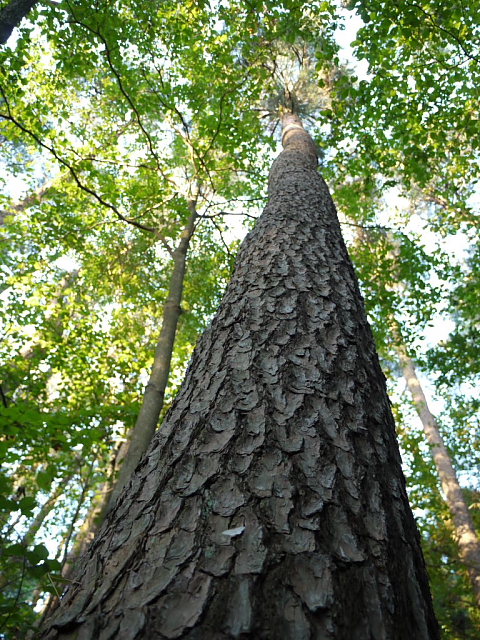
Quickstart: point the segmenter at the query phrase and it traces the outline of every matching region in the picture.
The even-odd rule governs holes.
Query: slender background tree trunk
[[[178,322],[181,312],[181,304],[187,257],[189,245],[193,234],[197,217],[196,200],[192,199],[187,202],[190,214],[187,224],[184,229],[178,246],[173,253],[173,270],[167,299],[165,303],[161,330],[156,349],[150,378],[145,390],[143,400],[137,420],[128,440],[125,457],[121,465],[119,473],[106,509],[106,513],[112,510],[141,458],[146,451],[158,426],[159,417],[163,406],[166,387],[168,383],[171,361]]]
[[[434,416],[430,410],[412,360],[407,354],[404,347],[399,347],[398,353],[403,375],[413,399],[413,403],[422,423],[426,437],[431,449],[434,461],[449,510],[452,518],[461,561],[466,566],[478,605],[480,606],[480,543],[467,505],[454,468]]]
[[[54,489],[49,497],[44,503],[35,517],[30,524],[22,539],[22,545],[27,546],[33,544],[36,535],[42,526],[45,520],[55,506],[58,499],[64,492],[72,479],[74,474],[70,474],[61,480]]]
[[[460,559],[467,569],[477,603],[480,605],[480,542],[448,451],[445,445],[435,418],[430,410],[420,382],[416,374],[414,363],[408,354],[402,334],[401,325],[392,313],[388,318],[389,327],[397,353],[401,370],[411,394],[414,406],[422,423],[424,432],[428,443],[431,447],[432,455],[454,526],[454,538],[458,546]],[[395,290],[399,298],[404,294],[406,285],[402,282],[401,267],[399,259],[401,254],[401,245],[398,240],[393,242],[392,250],[387,254],[396,273],[398,280]],[[358,244],[372,243],[372,239],[367,230],[362,227],[357,227],[356,238]]]
[[[342,238],[333,202],[317,169],[316,148],[296,117],[289,115],[284,120],[284,151],[274,163],[269,178],[269,204],[240,249],[234,274],[216,317],[199,342],[180,392],[132,480],[85,557],[83,567],[42,637],[47,638],[133,638],[206,640],[247,639],[421,640],[438,638],[419,538],[409,506],[388,398],[354,273]]]

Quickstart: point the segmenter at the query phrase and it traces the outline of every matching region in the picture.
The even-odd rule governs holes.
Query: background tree
[[[399,428],[400,442],[407,466],[407,474],[413,506],[420,509],[423,514],[419,520],[438,617],[449,637],[475,637],[478,632],[478,619],[475,601],[476,574],[474,557],[467,558],[479,543],[469,508],[474,506],[470,497],[478,453],[478,448],[470,441],[464,461],[458,458],[467,416],[458,417],[451,425],[440,424],[431,413],[412,358],[413,354],[424,364],[419,333],[432,317],[432,312],[439,301],[444,284],[432,285],[431,268],[447,277],[453,273],[449,263],[439,268],[446,257],[438,252],[429,255],[417,240],[379,226],[365,229],[357,227],[356,240],[351,249],[357,264],[369,314],[381,348],[383,367],[393,379],[403,374],[414,411],[420,415],[426,444],[409,424],[408,407],[396,406],[396,417]],[[468,485],[464,480],[461,488],[453,466],[469,472]],[[407,342],[400,333],[404,326],[407,333]],[[466,583],[466,576],[470,577],[470,589]],[[428,462],[435,459],[435,468]]]

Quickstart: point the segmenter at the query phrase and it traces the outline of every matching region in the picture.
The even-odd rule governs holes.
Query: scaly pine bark
[[[235,272],[215,320],[200,340],[179,395],[132,480],[85,558],[83,567],[42,637],[46,638],[223,640],[229,638],[255,639],[418,640],[439,638],[417,531],[409,508],[389,403],[354,272],[345,247],[331,197],[317,170],[316,149],[298,119],[291,115],[284,118],[284,150],[272,166],[269,181],[269,204],[240,249]]]

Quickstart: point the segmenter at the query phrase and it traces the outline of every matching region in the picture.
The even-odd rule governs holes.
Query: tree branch
[[[69,171],[78,187],[83,191],[87,193],[97,200],[100,204],[114,212],[117,217],[123,221],[142,230],[154,233],[156,228],[149,227],[128,218],[121,214],[117,207],[107,201],[95,191],[91,189],[81,181],[77,173],[71,164],[70,164],[59,155],[53,146],[50,146],[43,142],[35,133],[28,129],[18,120],[12,115],[11,110],[3,89],[0,86],[0,91],[7,107],[8,115],[0,112],[0,116],[11,122],[21,130],[28,135],[41,147],[51,153],[56,160]]]

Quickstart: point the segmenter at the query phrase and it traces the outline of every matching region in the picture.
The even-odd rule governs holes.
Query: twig
[[[215,227],[219,233],[221,241],[225,248],[227,254],[230,260],[234,257],[233,256],[227,244],[224,239],[222,230],[221,229],[214,219],[212,217],[212,223]]]

